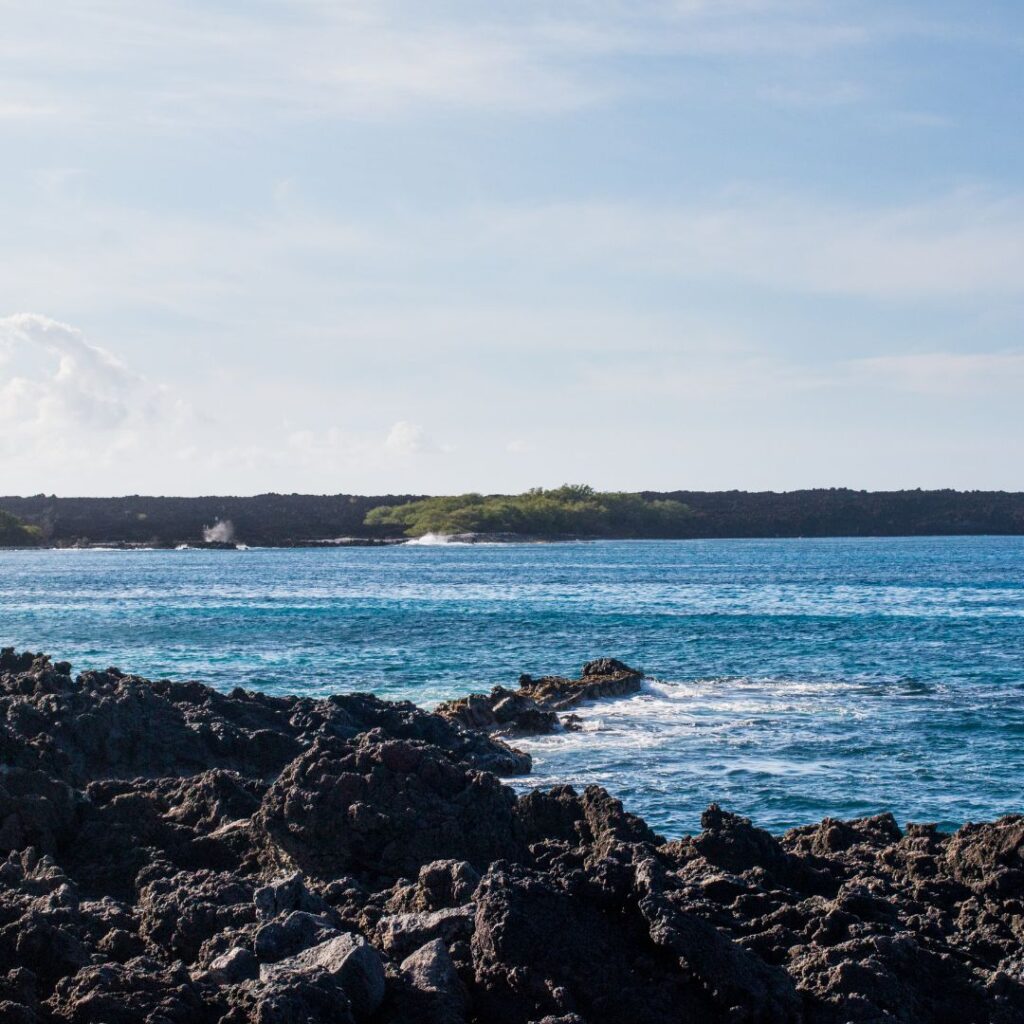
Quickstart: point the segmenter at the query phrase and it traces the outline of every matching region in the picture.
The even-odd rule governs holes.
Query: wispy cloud
[[[762,190],[723,190],[699,203],[607,202],[511,203],[429,211],[375,224],[316,209],[281,209],[236,223],[50,200],[45,224],[13,209],[0,248],[8,292],[40,306],[48,301],[50,282],[59,281],[64,302],[86,311],[111,298],[253,330],[279,319],[281,330],[293,330],[305,315],[336,313],[331,335],[415,347],[420,336],[440,345],[468,343],[485,347],[529,343],[543,321],[560,348],[614,345],[614,335],[634,334],[633,344],[659,343],[647,327],[636,336],[637,310],[624,313],[631,282],[643,276],[647,291],[679,286],[758,287],[783,294],[857,297],[882,302],[984,304],[989,298],[1024,296],[1024,195],[966,188],[912,203],[832,203]],[[564,310],[553,304],[552,282],[574,280],[599,306],[577,303]],[[496,306],[490,282],[500,282],[515,267],[516,297]],[[44,233],[47,245],[33,244]]]
[[[36,122],[56,115],[60,111],[57,106],[44,103],[28,101],[24,102],[10,99],[0,99],[0,121],[27,121]]]
[[[850,366],[856,375],[886,387],[929,395],[972,395],[1011,392],[1020,394],[1024,383],[1024,351],[988,352],[971,353],[937,352],[872,357],[853,361]]]
[[[804,394],[836,384],[836,374],[831,367],[810,367],[771,356],[748,353],[740,356],[725,355],[696,357],[688,355],[641,360],[623,360],[603,368],[590,370],[583,375],[583,386],[596,393],[636,396],[637,400],[668,399],[698,404],[703,407],[724,403],[734,406],[754,402],[759,405],[798,398]]]
[[[278,8],[207,6],[164,0],[142,6],[94,0],[66,1],[8,12],[0,55],[10,78],[36,92],[63,82],[64,98],[80,110],[84,92],[92,97],[91,119],[174,124],[239,115],[246,106],[252,115],[340,115],[366,119],[425,106],[556,113],[611,99],[635,89],[635,76],[621,73],[615,64],[627,59],[753,56],[808,56],[865,43],[871,32],[866,25],[843,21],[826,8],[799,2],[743,2],[689,3],[649,0],[628,4],[580,0],[554,6],[532,2],[456,3],[447,9],[397,0],[371,5],[300,2]]]
[[[531,247],[533,259],[543,266],[555,260],[593,268],[597,263],[695,281],[744,281],[785,291],[840,294],[889,299],[935,296],[947,298],[1024,293],[1024,198],[1019,194],[998,195],[982,190],[963,189],[933,199],[905,204],[834,204],[760,191],[713,198],[696,207],[635,204],[569,203],[493,212],[490,222],[496,245]]]

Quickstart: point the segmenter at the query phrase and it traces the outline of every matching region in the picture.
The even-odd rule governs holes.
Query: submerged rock
[[[712,804],[697,835],[668,843],[600,787],[558,787],[517,797],[491,771],[522,771],[529,761],[487,732],[546,721],[582,701],[636,691],[641,675],[610,659],[588,664],[578,680],[523,678],[517,691],[454,703],[435,715],[359,693],[316,701],[145,680],[113,670],[71,677],[69,665],[5,649],[0,655],[0,1020],[14,1024],[523,1024],[623,1024],[635,1022],[870,1022],[1015,1024],[1024,1018],[1024,816],[943,833],[926,824],[899,828],[891,815],[813,825],[776,837]]]

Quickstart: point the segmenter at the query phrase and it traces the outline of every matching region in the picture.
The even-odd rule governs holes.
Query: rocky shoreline
[[[529,772],[530,759],[498,736],[568,726],[558,716],[579,701],[639,686],[639,674],[610,660],[589,664],[578,680],[521,678],[519,687],[450,703],[434,714],[357,692],[316,700],[147,680],[113,670],[72,675],[69,664],[6,649],[0,655],[0,912],[0,1022],[15,1024],[399,1024],[634,1024],[638,1022],[1020,1022],[1024,1016],[1024,817],[1014,816],[944,834],[927,825],[898,826],[890,814],[846,823],[830,819],[775,837],[713,805],[704,813],[701,834],[668,843],[597,786],[578,794],[566,786],[517,797],[497,776]]]

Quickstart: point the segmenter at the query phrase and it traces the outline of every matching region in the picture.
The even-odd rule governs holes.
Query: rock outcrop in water
[[[639,692],[644,674],[613,658],[601,658],[584,664],[578,681],[550,675],[538,679],[523,674],[515,691],[496,685],[489,694],[477,693],[439,705],[435,713],[470,730],[484,731],[490,734],[508,736],[550,733],[562,728],[575,728],[575,718],[571,714],[559,718],[559,713],[587,701],[628,695]]]
[[[143,680],[113,670],[72,677],[67,664],[5,650],[0,656],[0,938],[0,1021],[16,1024],[418,1024],[633,1024],[637,1022],[1020,1022],[1024,1016],[1024,816],[965,827],[950,837],[922,824],[901,830],[890,815],[849,822],[828,820],[775,837],[712,805],[698,835],[667,843],[600,788],[540,790],[519,798],[491,773],[524,771],[529,761],[499,741],[413,707],[355,694],[314,701]]]

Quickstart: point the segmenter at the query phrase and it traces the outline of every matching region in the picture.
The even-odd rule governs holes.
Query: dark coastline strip
[[[528,771],[529,759],[487,732],[516,718],[467,729],[461,718],[479,713],[499,720],[506,699],[532,718],[561,712],[607,688],[639,686],[638,674],[610,660],[590,664],[577,680],[525,678],[491,703],[455,702],[441,715],[356,692],[315,700],[144,679],[112,670],[72,676],[69,664],[6,649],[0,653],[0,879],[0,1021],[16,1024],[347,1024],[622,1024],[679,1022],[1018,1022],[1024,1019],[1024,819],[1016,815],[946,835],[925,824],[899,829],[890,814],[848,822],[828,820],[775,837],[714,806],[704,812],[701,834],[667,843],[598,786],[516,795],[494,775]]]
[[[673,502],[684,506],[693,513],[669,524],[629,518],[596,531],[584,517],[555,529],[525,524],[514,532],[546,539],[576,537],[708,539],[713,538],[852,537],[1024,535],[1024,492],[931,490],[872,492],[841,488],[820,488],[783,492],[703,491],[642,491],[632,496],[642,503]],[[233,522],[235,538],[253,547],[302,546],[344,537],[366,541],[404,538],[403,525],[367,524],[367,516],[375,510],[397,507],[424,497],[413,495],[311,495],[270,493],[252,496],[166,497],[138,495],[96,498],[60,497],[54,495],[0,496],[0,544],[174,546],[201,544],[206,529],[217,522]],[[3,512],[18,519],[35,531],[33,536],[3,538]],[[491,525],[484,533],[507,532]]]

